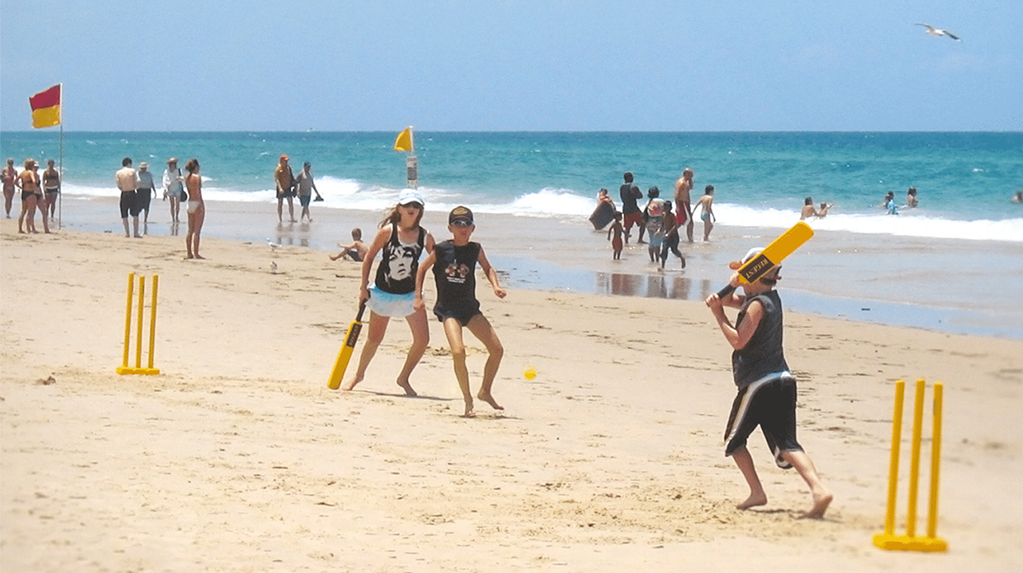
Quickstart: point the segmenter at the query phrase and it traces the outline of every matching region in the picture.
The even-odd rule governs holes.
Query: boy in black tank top
[[[469,385],[465,346],[461,329],[465,327],[484,344],[488,352],[482,383],[477,396],[497,410],[504,410],[493,398],[491,391],[503,354],[503,348],[492,326],[480,310],[480,305],[475,295],[475,270],[478,263],[491,284],[494,294],[503,299],[507,293],[500,285],[496,271],[490,264],[480,244],[469,240],[475,228],[473,214],[468,208],[459,206],[449,213],[449,229],[453,235],[453,239],[438,243],[419,268],[416,276],[415,309],[425,308],[422,291],[427,269],[433,268],[437,292],[437,302],[433,311],[443,325],[451,350],[456,378],[465,402],[464,417],[475,417],[473,397]]]
[[[744,509],[767,504],[767,497],[756,471],[752,457],[746,447],[747,436],[759,425],[778,464],[782,468],[794,467],[810,488],[813,504],[805,517],[822,518],[832,499],[832,493],[824,486],[812,461],[796,440],[796,384],[783,355],[782,314],[781,300],[774,288],[781,266],[775,266],[763,277],[752,283],[740,283],[738,272],[730,277],[730,286],[744,288],[744,297],[732,293],[722,299],[715,293],[705,299],[727,341],[733,348],[732,360],[734,381],[738,389],[726,430],[726,454],[734,459],[750,489],[750,496],[737,507]],[[734,327],[725,314],[723,305],[740,308]],[[741,262],[732,262],[729,267],[735,270],[758,254],[761,249],[751,249]]]

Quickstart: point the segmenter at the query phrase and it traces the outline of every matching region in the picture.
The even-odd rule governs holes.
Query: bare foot
[[[407,396],[412,397],[417,397],[418,395],[412,387],[408,381],[397,381],[396,383],[402,388]]]
[[[819,519],[823,518],[825,512],[833,499],[833,494],[827,491],[826,493],[814,496],[814,503],[812,508],[802,517],[813,519]]]
[[[195,256],[190,253],[188,253],[186,257],[186,259],[193,259],[194,257]]]
[[[767,500],[766,496],[762,495],[751,495],[748,499],[741,503],[736,506],[738,509],[743,510],[749,509],[753,507],[767,505]]]
[[[363,379],[360,377],[353,377],[346,383],[340,388],[344,391],[350,391]]]
[[[476,414],[474,410],[472,403],[466,404],[465,412],[462,417],[469,418],[475,418]]]
[[[485,401],[487,403],[496,410],[504,410],[504,408],[498,404],[490,394],[484,394],[482,391],[476,396],[481,400]]]
[[[205,260],[205,258],[197,254],[195,254],[194,258],[196,259]]]

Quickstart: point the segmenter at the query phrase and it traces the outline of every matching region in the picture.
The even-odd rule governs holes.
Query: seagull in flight
[[[955,35],[951,32],[947,30],[935,28],[929,24],[923,23],[917,23],[917,25],[926,27],[926,33],[933,36],[946,36],[956,41],[961,41],[960,38]]]

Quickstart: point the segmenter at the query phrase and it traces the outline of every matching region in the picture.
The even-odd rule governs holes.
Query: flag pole
[[[58,230],[62,229],[62,200],[64,192],[63,148],[63,122],[61,121],[60,127],[59,150],[59,188],[57,213],[58,217]]]
[[[63,169],[63,122],[64,100],[63,84],[60,82],[60,94],[61,102],[60,115],[61,113],[60,122],[59,155],[59,178],[58,211],[58,230],[62,229],[62,201],[64,193],[64,182],[65,173]]]
[[[409,154],[407,157],[407,186],[415,190],[418,186],[418,173],[417,175],[418,161],[415,154],[414,137],[414,129],[409,125],[410,147]]]

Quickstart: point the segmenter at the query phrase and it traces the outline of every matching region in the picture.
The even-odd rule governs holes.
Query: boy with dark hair
[[[477,397],[497,410],[504,410],[493,398],[491,391],[503,354],[503,347],[492,326],[480,310],[480,304],[475,295],[475,270],[478,262],[497,296],[503,299],[507,293],[500,285],[496,271],[490,264],[480,244],[469,240],[475,228],[473,214],[468,208],[459,205],[449,213],[449,231],[454,235],[452,239],[438,243],[420,266],[416,276],[414,307],[421,310],[424,306],[422,291],[427,268],[433,268],[437,291],[437,301],[433,312],[442,323],[450,346],[456,377],[465,402],[464,417],[475,417],[472,394],[470,389],[462,327],[468,328],[487,348],[488,356],[484,369],[482,384]]]

